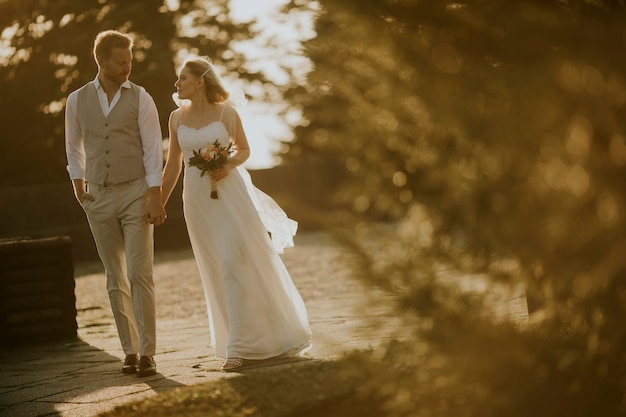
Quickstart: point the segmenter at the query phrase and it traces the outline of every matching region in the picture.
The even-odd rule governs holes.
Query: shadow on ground
[[[4,347],[0,348],[0,417],[18,417],[55,416],[90,403],[110,403],[112,399],[119,400],[121,394],[126,395],[130,392],[136,393],[144,391],[149,395],[183,385],[160,376],[157,380],[139,379],[133,375],[122,375],[120,359],[105,352],[75,337],[75,339],[61,341]]]
[[[266,416],[303,417],[325,415],[328,410],[340,411],[336,406],[343,403],[352,408],[341,408],[345,415],[354,415],[350,411],[354,409],[353,395],[368,377],[366,371],[355,368],[355,363],[347,359],[330,361],[303,360],[245,370],[215,381],[177,389],[149,398],[144,401],[126,404],[101,415],[101,417],[161,417],[175,415],[179,417],[194,417],[220,415],[237,416]],[[375,412],[372,404],[368,404],[370,411]],[[369,413],[363,416],[381,415]]]

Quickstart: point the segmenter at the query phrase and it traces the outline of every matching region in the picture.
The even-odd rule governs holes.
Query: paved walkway
[[[97,265],[79,265],[76,271],[76,290],[78,317],[78,339],[61,343],[52,343],[0,350],[0,417],[41,417],[45,416],[86,417],[95,416],[116,406],[176,388],[233,376],[219,371],[220,362],[214,359],[212,349],[208,348],[209,338],[204,297],[190,249],[174,252],[158,253],[155,265],[157,296],[158,352],[156,357],[158,374],[146,379],[120,373],[123,358],[104,286],[104,276]],[[381,331],[376,322],[395,320],[388,305],[371,303],[360,284],[349,278],[346,264],[341,260],[340,251],[327,236],[319,233],[305,233],[297,236],[295,248],[287,250],[282,257],[306,303],[314,336],[314,346],[308,354],[313,358],[330,360],[349,350],[374,347],[383,340],[395,336]],[[509,302],[513,315],[521,316],[525,314],[522,297]]]
[[[156,357],[158,374],[152,377],[140,378],[121,374],[120,367],[123,358],[104,286],[104,276],[97,265],[79,265],[76,271],[77,320],[79,327],[77,340],[61,343],[52,343],[0,350],[0,417],[35,417],[44,416],[89,417],[123,404],[181,386],[196,384],[230,376],[218,371],[221,362],[213,359],[213,351],[208,347],[209,337],[204,299],[196,267],[190,250],[157,254],[155,269],[157,296],[158,352]],[[283,259],[305,300],[314,336],[314,346],[308,354],[314,358],[331,359],[348,350],[374,346],[382,339],[369,319],[391,315],[382,307],[363,309],[371,306],[359,284],[347,278],[346,268],[339,257],[340,252],[326,236],[316,233],[306,233],[296,237],[296,248],[286,250]]]

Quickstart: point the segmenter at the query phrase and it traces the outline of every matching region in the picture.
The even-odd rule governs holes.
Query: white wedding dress
[[[280,355],[295,355],[303,352],[311,346],[311,332],[304,303],[279,255],[284,247],[292,246],[297,223],[290,219],[270,197],[254,187],[246,170],[241,167],[231,170],[228,175],[217,183],[218,199],[210,199],[210,176],[201,177],[199,168],[187,166],[194,150],[205,147],[216,139],[225,147],[229,142],[229,134],[221,119],[199,129],[183,125],[178,126],[178,139],[184,155],[185,170],[183,192],[184,214],[193,251],[203,284],[207,306],[211,341],[217,357],[224,358],[264,359]]]

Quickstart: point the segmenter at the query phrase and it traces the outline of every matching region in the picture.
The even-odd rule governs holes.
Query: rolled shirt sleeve
[[[66,103],[65,116],[65,145],[67,160],[68,161],[67,170],[71,180],[78,179],[85,179],[85,174],[86,158],[84,146],[84,139],[79,124],[77,116],[77,90],[69,95]]]
[[[140,93],[138,122],[143,150],[143,161],[146,173],[146,180],[149,187],[154,187],[161,186],[162,181],[163,159],[163,139],[157,109],[153,99],[146,90],[142,88]]]

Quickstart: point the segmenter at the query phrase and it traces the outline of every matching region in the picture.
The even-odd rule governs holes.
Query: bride
[[[211,342],[217,357],[225,359],[221,369],[227,371],[241,369],[248,361],[301,354],[311,346],[311,332],[304,303],[279,255],[285,247],[293,246],[293,238],[297,226],[270,197],[254,187],[246,170],[241,166],[251,154],[238,112],[227,100],[229,96],[207,59],[196,58],[185,61],[175,85],[181,105],[169,115],[170,146],[163,176],[162,194],[163,204],[167,204],[184,164],[183,197],[184,215],[194,255],[203,285],[207,305]],[[227,149],[230,143],[234,153],[227,155],[226,164],[205,174],[202,170],[189,164],[195,152],[208,156],[216,140],[218,149]],[[217,195],[210,196],[213,187]]]

